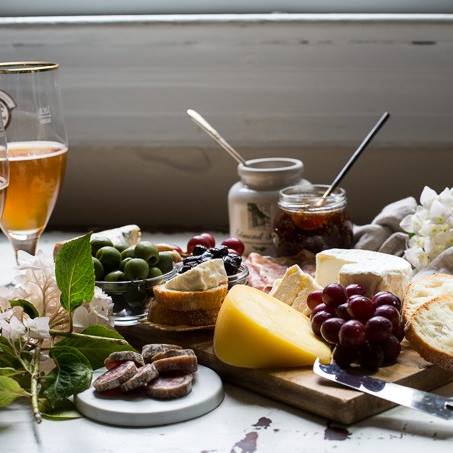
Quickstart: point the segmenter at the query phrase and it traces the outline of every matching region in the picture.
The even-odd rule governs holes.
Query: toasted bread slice
[[[153,287],[154,296],[157,302],[167,309],[184,312],[188,312],[196,310],[219,310],[222,303],[228,291],[228,285],[224,284],[208,290],[200,291],[180,291],[168,289],[165,285],[161,285]]]
[[[406,327],[406,337],[410,342],[413,348],[426,360],[443,368],[453,370],[453,296],[446,295],[442,295],[426,302],[419,306],[412,315]]]
[[[218,308],[211,310],[203,310],[181,311],[173,310],[166,308],[165,304],[164,304],[155,300],[149,304],[148,320],[152,322],[158,324],[176,326],[209,326],[215,324],[219,310]]]
[[[403,315],[406,323],[408,322],[418,308],[427,302],[437,297],[444,295],[449,295],[453,298],[453,275],[438,273],[417,278],[410,284],[407,292],[404,298],[403,305]]]

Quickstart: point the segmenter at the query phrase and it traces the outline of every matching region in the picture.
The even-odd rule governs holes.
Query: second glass
[[[57,82],[58,64],[45,62],[14,62],[0,64],[0,106],[8,144],[8,156],[10,167],[10,177],[1,224],[2,229],[13,245],[16,255],[19,250],[23,250],[31,254],[35,253],[38,240],[45,228],[55,205],[62,183],[65,171],[68,147],[62,112],[59,88]]]

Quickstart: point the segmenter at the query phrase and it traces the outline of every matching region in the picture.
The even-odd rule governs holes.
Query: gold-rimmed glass
[[[9,183],[0,226],[12,244],[16,254],[20,249],[34,255],[39,238],[47,224],[56,202],[63,180],[66,164],[68,146],[62,111],[60,94],[57,78],[59,65],[55,63],[39,62],[16,62],[0,63],[0,107],[5,129],[8,147],[8,156],[10,171]]]

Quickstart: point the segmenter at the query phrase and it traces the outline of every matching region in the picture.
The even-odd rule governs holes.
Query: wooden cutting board
[[[282,402],[343,424],[350,424],[393,407],[392,403],[357,391],[340,386],[316,376],[310,368],[268,370],[239,368],[224,364],[215,357],[212,346],[212,330],[183,331],[175,332],[160,329],[146,322],[135,326],[117,328],[135,347],[140,348],[143,344],[157,342],[177,344],[194,349],[200,363],[213,369],[227,381]],[[453,374],[428,363],[403,342],[403,350],[396,365],[381,368],[374,376],[421,390],[430,390],[453,381]]]

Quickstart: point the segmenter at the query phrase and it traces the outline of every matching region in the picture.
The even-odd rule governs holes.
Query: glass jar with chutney
[[[352,224],[346,212],[347,199],[345,190],[340,188],[335,189],[325,200],[321,201],[323,195],[327,189],[328,185],[314,185],[309,189],[297,186],[288,187],[280,191],[278,204],[279,208],[273,223],[273,240],[278,256],[293,256],[305,250],[315,253],[332,248],[351,248],[353,239]]]

